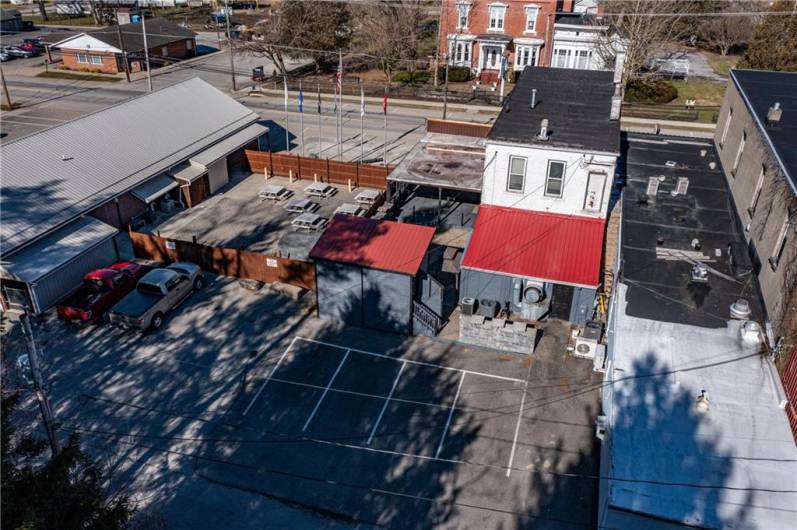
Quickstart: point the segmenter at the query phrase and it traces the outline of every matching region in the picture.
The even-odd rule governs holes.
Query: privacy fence
[[[130,231],[130,236],[135,256],[139,258],[163,262],[188,261],[198,264],[203,270],[221,275],[260,281],[265,283],[280,282],[311,290],[315,289],[315,269],[312,262],[289,259],[236,249],[214,247],[193,242],[165,238],[155,235]]]
[[[383,190],[387,189],[387,176],[394,166],[382,166],[307,157],[282,152],[278,153],[263,151],[245,150],[251,172],[264,173],[267,169],[269,175],[290,176],[297,178],[344,185],[351,184],[358,187],[365,187]]]
[[[786,411],[795,440],[797,443],[797,349],[791,353],[787,363],[781,371],[781,378],[787,398]]]

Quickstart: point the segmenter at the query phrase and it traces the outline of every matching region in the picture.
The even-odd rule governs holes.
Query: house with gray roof
[[[243,148],[258,148],[267,133],[254,112],[200,79],[196,78],[123,102],[106,109],[1,145],[3,180],[0,198],[2,221],[0,228],[0,251],[3,307],[26,306],[35,312],[44,311],[73,290],[88,270],[111,263],[117,255],[113,236],[149,212],[160,208],[191,207],[227,184],[231,172],[246,170]]]

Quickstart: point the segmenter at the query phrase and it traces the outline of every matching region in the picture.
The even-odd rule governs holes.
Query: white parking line
[[[323,345],[335,348],[372,356],[381,358],[390,359],[395,361],[445,370],[465,373],[487,377],[501,380],[517,382],[526,382],[522,379],[509,377],[463,369],[456,368],[419,361],[394,357],[387,355],[367,351],[308,338],[298,336],[295,338],[304,341]]]
[[[286,356],[293,347],[298,337],[294,337],[294,338],[273,368],[266,379],[253,397],[252,399],[243,412],[243,417],[247,414],[255,402],[259,397],[266,386]]]
[[[524,387],[519,410],[518,415],[510,456],[509,461],[507,467],[506,476],[509,477],[511,473],[515,452],[518,438],[520,425],[524,408],[526,393],[528,384],[526,381]]]
[[[323,392],[315,406],[313,410],[307,419],[302,429],[302,432],[306,430],[324,399],[350,353],[350,350],[347,350],[343,358],[332,376]]]
[[[370,445],[377,429],[389,404],[391,400],[395,390],[400,377],[406,365],[403,361],[394,380],[394,381],[390,391],[384,403],[376,422],[373,427],[366,443],[368,445]]]
[[[447,421],[438,446],[436,451],[435,458],[439,457],[441,451],[450,425],[458,398],[463,384],[466,373],[463,371],[462,375],[460,379],[458,387],[448,415]]]

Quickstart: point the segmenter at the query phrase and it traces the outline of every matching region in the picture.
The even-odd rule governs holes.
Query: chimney
[[[620,84],[615,84],[615,89],[611,104],[610,115],[610,120],[614,121],[619,120],[621,115],[622,101],[622,90]]]
[[[781,106],[779,102],[775,102],[773,106],[768,109],[767,116],[767,126],[773,127],[779,124],[781,119],[782,114],[782,110]]]
[[[615,58],[615,62],[613,83],[618,84],[622,83],[623,79],[623,73],[625,60],[626,56],[624,51],[618,51]]]
[[[532,89],[530,105],[530,108],[533,109],[536,107],[536,94],[537,90],[536,89]]]
[[[549,139],[548,132],[549,123],[548,119],[542,119],[541,124],[540,133],[538,134],[537,139],[542,141],[546,141]]]

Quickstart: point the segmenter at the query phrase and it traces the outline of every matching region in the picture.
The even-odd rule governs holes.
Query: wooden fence
[[[387,175],[392,171],[393,166],[372,165],[315,158],[304,157],[283,152],[277,153],[266,151],[245,150],[251,172],[264,173],[267,168],[270,175],[289,176],[289,173],[298,178],[312,180],[316,177],[321,182],[346,185],[351,181],[353,185],[383,190],[387,189]]]
[[[792,352],[788,361],[781,371],[781,379],[787,398],[786,410],[788,419],[796,442],[797,442],[797,350]]]
[[[185,241],[164,238],[155,235],[130,231],[130,236],[135,256],[139,258],[163,262],[186,261],[198,264],[203,270],[221,275],[256,280],[267,283],[280,282],[311,290],[315,290],[315,268],[312,262],[275,257],[237,249],[221,248]]]
[[[427,118],[426,123],[426,131],[432,133],[439,133],[480,138],[486,138],[493,127],[491,124],[484,124],[451,120],[447,120]]]

